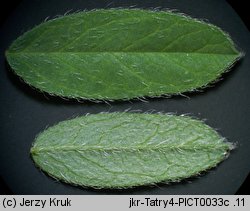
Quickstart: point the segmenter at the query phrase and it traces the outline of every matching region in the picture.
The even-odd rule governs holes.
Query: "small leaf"
[[[185,16],[168,12],[158,12],[135,9],[110,9],[78,13],[51,20],[38,26],[21,36],[14,42],[6,53],[7,59],[10,65],[15,71],[20,76],[29,84],[41,90],[51,94],[71,98],[114,100],[119,99],[128,99],[146,96],[172,95],[201,88],[214,81],[242,56],[236,49],[230,37],[217,27]]]
[[[55,126],[49,128],[43,132],[37,137],[31,150],[32,157],[39,168],[43,170],[53,177],[68,183],[97,188],[124,188],[161,182],[178,181],[182,179],[190,177],[215,166],[226,157],[228,151],[232,148],[232,144],[223,141],[223,138],[214,130],[200,121],[191,118],[187,116],[180,116],[161,114],[116,113],[115,113],[103,114],[85,116],[62,122]]]

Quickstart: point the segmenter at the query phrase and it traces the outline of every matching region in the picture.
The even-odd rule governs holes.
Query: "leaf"
[[[232,148],[232,144],[225,142],[223,138],[214,130],[200,121],[191,118],[187,116],[179,116],[163,114],[116,113],[103,113],[99,114],[80,117],[75,119],[64,121],[42,132],[36,139],[31,150],[32,157],[39,168],[46,172],[53,177],[68,183],[97,188],[124,188],[161,182],[178,181],[182,179],[190,177],[215,166],[226,157],[228,151]]]
[[[135,9],[110,9],[77,13],[59,18],[43,23],[21,36],[14,42],[6,53],[7,60],[16,73],[20,76],[29,84],[41,90],[52,94],[70,98],[97,99],[105,100],[128,99],[146,96],[155,97],[155,96],[176,94],[201,88],[214,81],[236,61],[242,56],[236,49],[230,37],[217,27],[182,15],[169,12],[159,12]]]

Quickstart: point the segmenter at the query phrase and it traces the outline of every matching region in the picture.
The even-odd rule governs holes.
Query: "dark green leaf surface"
[[[121,99],[128,99],[146,96],[155,96],[176,94],[200,88],[215,80],[233,64],[241,55],[236,49],[230,37],[215,26],[181,15],[168,12],[157,12],[144,10],[114,9],[76,13],[43,23],[21,36],[14,42],[6,53],[7,59],[10,65],[15,71],[20,76],[29,84],[41,90],[52,94],[71,98],[104,99],[108,100]]]
[[[55,126],[49,128],[43,132],[37,137],[31,150],[32,156],[37,166],[53,177],[69,183],[98,188],[124,188],[161,182],[178,181],[181,179],[196,175],[205,170],[215,166],[225,158],[232,145],[224,140],[217,132],[202,122],[186,116],[179,116],[163,114],[114,113],[85,116],[78,118],[62,122]]]

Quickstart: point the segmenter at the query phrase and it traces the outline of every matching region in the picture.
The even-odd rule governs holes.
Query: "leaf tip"
[[[9,49],[5,50],[4,54],[6,59],[7,57],[8,59],[9,53]]]
[[[37,151],[35,147],[31,147],[30,152],[30,153],[32,157],[37,154]]]
[[[231,151],[237,148],[237,143],[227,142],[228,150],[229,151]]]

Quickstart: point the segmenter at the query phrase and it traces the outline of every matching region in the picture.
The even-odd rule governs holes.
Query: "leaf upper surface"
[[[217,27],[188,17],[168,12],[155,12],[146,10],[111,9],[77,13],[43,23],[19,37],[10,47],[6,54],[8,62],[18,75],[31,85],[43,91],[56,95],[72,98],[103,99],[111,100],[120,99],[128,99],[145,96],[159,96],[165,94],[171,95],[193,90],[202,87],[215,80],[235,62],[241,55],[236,49],[230,37]]]

